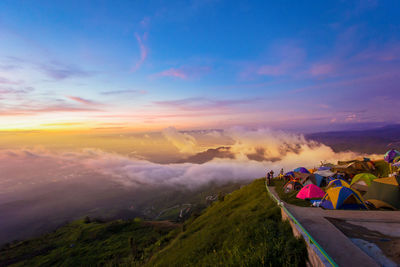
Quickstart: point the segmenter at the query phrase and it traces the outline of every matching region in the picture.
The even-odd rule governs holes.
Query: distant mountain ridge
[[[335,152],[348,151],[352,151],[361,153],[376,154],[382,154],[391,148],[400,149],[400,124],[395,124],[377,128],[362,130],[354,130],[338,131],[320,132],[308,134],[305,135],[306,139],[316,141],[324,144],[332,148]],[[223,146],[215,148],[211,148],[175,162],[176,163],[188,163],[203,164],[216,158],[225,159],[235,159],[235,155],[231,150],[231,146]],[[278,161],[282,158],[278,157],[266,157],[264,149],[258,149],[255,153],[246,155],[249,160],[260,161],[269,161],[273,162]],[[298,153],[299,148],[289,146],[282,148],[282,153],[291,152]]]
[[[205,151],[196,154],[187,158],[177,161],[177,163],[189,163],[202,164],[212,160],[215,158],[227,158],[234,159],[235,155],[230,151],[230,147],[220,146],[222,147],[208,149]]]
[[[377,128],[365,130],[343,131],[319,132],[305,135],[306,139],[320,142],[331,147],[336,152],[345,151],[349,150],[362,153],[372,153],[381,154],[392,148],[400,149],[400,123]]]

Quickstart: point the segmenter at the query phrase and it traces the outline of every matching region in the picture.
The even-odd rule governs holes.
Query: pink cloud
[[[19,81],[13,81],[3,77],[0,77],[0,84],[15,85],[21,84],[21,82]]]
[[[370,60],[384,62],[388,62],[398,60],[400,59],[400,43],[398,42],[394,42],[385,45],[381,48],[372,47],[358,53],[354,58],[356,60]]]
[[[131,90],[121,90],[111,91],[107,91],[101,92],[101,94],[106,95],[112,95],[129,94],[135,94],[144,95],[148,93],[148,91],[144,90],[137,90],[133,89]]]
[[[38,109],[29,110],[30,112],[34,113],[38,113],[57,112],[85,112],[102,111],[98,109],[88,108],[79,108],[67,106],[59,105],[55,106],[51,106]]]
[[[174,100],[160,101],[156,101],[153,103],[159,106],[177,109],[188,111],[201,111],[220,110],[228,108],[232,108],[244,105],[253,105],[259,101],[259,99],[236,99],[220,100],[216,100],[211,98],[197,97],[189,98]]]
[[[26,94],[31,92],[35,90],[34,89],[33,87],[24,87],[16,89],[8,87],[0,87],[0,95],[3,95],[8,94],[13,95]]]
[[[285,63],[280,63],[282,64],[274,65],[264,65],[260,67],[257,71],[257,74],[262,75],[277,76],[286,74],[290,67],[289,64]]]
[[[144,34],[142,38],[139,34],[135,33],[135,36],[137,40],[139,46],[140,52],[140,58],[138,62],[136,63],[134,67],[132,67],[131,72],[134,72],[138,70],[144,62],[146,59],[148,55],[148,48],[144,45],[143,41],[147,39],[147,33]]]
[[[48,76],[56,80],[61,80],[69,78],[78,77],[87,77],[93,75],[93,72],[89,72],[81,69],[80,67],[66,64],[59,62],[54,61],[49,63],[43,64],[37,64],[37,67]]]
[[[180,68],[171,68],[155,74],[150,77],[171,77],[175,78],[184,79],[183,80],[191,78],[198,77],[210,71],[210,67],[184,67]]]
[[[309,71],[312,76],[317,76],[330,74],[334,71],[334,67],[332,64],[326,63],[318,63],[312,65]]]
[[[318,104],[317,106],[324,109],[328,109],[331,107],[329,105],[325,104]]]
[[[352,85],[356,84],[363,83],[370,80],[376,78],[374,77],[361,77],[363,78],[349,79],[343,80],[341,81],[325,82],[314,85],[303,87],[297,88],[293,90],[290,91],[293,93],[301,93],[306,91],[322,89],[323,88],[331,88],[335,87]],[[382,78],[380,74],[378,78]]]
[[[304,61],[306,54],[304,49],[292,44],[282,44],[278,43],[269,53],[268,61],[275,61],[275,64],[262,64],[261,62],[248,64],[247,68],[239,74],[241,79],[252,79],[255,75],[270,76],[293,75],[297,72],[296,70],[301,66]]]
[[[69,97],[69,99],[82,104],[89,105],[93,105],[96,103],[90,100],[85,99],[80,97],[74,96],[66,96],[68,99]]]
[[[172,68],[167,70],[166,70],[159,73],[158,76],[170,77],[174,77],[182,79],[186,79],[187,77],[186,73],[182,70]]]
[[[357,118],[356,114],[350,114],[346,116],[345,121],[348,122],[356,120]]]
[[[79,112],[97,112],[102,110],[90,108],[81,108],[73,107],[65,105],[57,105],[55,106],[49,106],[40,108],[30,107],[23,107],[9,108],[6,110],[0,110],[0,117],[15,116],[34,116],[42,113],[46,114],[50,112]]]

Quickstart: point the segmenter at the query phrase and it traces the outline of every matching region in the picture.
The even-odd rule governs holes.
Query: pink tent
[[[320,199],[324,197],[325,193],[322,189],[317,186],[313,184],[309,184],[302,188],[298,193],[296,197],[300,199],[311,199],[320,198]]]

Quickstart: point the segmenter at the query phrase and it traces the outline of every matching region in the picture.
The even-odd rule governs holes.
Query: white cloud
[[[176,128],[172,127],[168,127],[163,130],[162,133],[166,139],[174,145],[181,153],[186,154],[191,154],[195,153],[195,149],[197,144],[196,139],[192,136],[186,133],[180,133]]]
[[[85,178],[85,173],[93,179],[98,173],[98,177],[109,179],[124,186],[139,187],[143,185],[154,186],[168,186],[189,188],[193,189],[211,182],[224,183],[235,181],[249,181],[264,176],[266,171],[272,169],[277,173],[282,167],[286,172],[302,165],[307,168],[318,167],[321,161],[336,163],[336,161],[353,159],[364,155],[352,152],[335,153],[329,146],[306,140],[302,135],[289,134],[284,132],[265,129],[249,130],[242,128],[232,128],[223,134],[235,141],[230,150],[235,154],[236,159],[214,159],[203,164],[182,163],[178,164],[160,164],[137,158],[125,156],[115,153],[110,153],[97,149],[86,149],[76,152],[56,152],[40,149],[0,150],[0,171],[8,174],[6,178],[0,179],[0,185],[13,187],[18,183],[29,184],[34,178],[36,183],[43,181],[51,181],[73,177]],[[175,145],[182,153],[193,152],[196,148],[196,141],[191,135],[179,133],[175,128],[168,128],[163,132],[167,139]],[[262,153],[266,160],[262,161],[249,160],[247,154],[258,153]],[[376,158],[375,154],[368,157]],[[269,161],[268,158],[275,158]]]

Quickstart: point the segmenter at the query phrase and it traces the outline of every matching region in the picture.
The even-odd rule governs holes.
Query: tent
[[[337,173],[332,176],[334,179],[338,179],[345,180],[345,175]]]
[[[294,172],[292,171],[288,172],[283,176],[292,176],[294,179]]]
[[[384,156],[384,160],[389,163],[393,163],[393,161],[396,157],[400,156],[400,152],[394,149],[390,149],[392,150],[387,151]]]
[[[335,179],[335,180],[330,181],[327,187],[325,188],[328,189],[334,187],[349,187],[350,189],[350,185],[346,182],[343,180],[339,179]]]
[[[289,193],[293,191],[297,191],[301,190],[302,186],[303,187],[301,183],[297,181],[292,180],[290,181],[289,182],[285,184],[283,188],[285,193]]]
[[[302,182],[302,183],[312,174],[308,173],[305,173],[295,172],[294,174],[294,178]]]
[[[339,161],[337,166],[333,167],[331,171],[342,173],[349,177],[351,177],[359,173],[366,172],[372,172],[376,169],[375,168],[374,164],[370,161],[366,161],[354,160],[352,161],[342,161],[344,162]]]
[[[397,162],[393,164],[393,166],[398,167],[400,167],[400,160],[398,161]]]
[[[318,169],[318,171],[323,171],[332,169],[330,168],[332,167],[324,166],[320,166]]]
[[[322,189],[317,186],[313,184],[309,184],[309,185],[304,186],[298,193],[296,196],[297,198],[302,199],[320,199],[324,197],[325,193]]]
[[[355,190],[348,187],[343,186],[341,187],[336,187],[328,189],[326,194],[323,198],[321,202],[320,206],[326,209],[348,209],[353,210],[364,209],[368,209],[360,194]]]
[[[334,177],[327,177],[325,178],[327,183],[328,185],[331,181],[336,180]]]
[[[394,177],[382,178],[374,179],[369,187],[367,192],[364,197],[368,202],[372,203],[375,207],[380,208],[384,207],[394,209],[400,209],[400,177]]]
[[[393,159],[392,166],[399,167],[400,165],[400,155],[397,156]]]
[[[316,174],[315,173],[310,175],[303,181],[302,180],[303,185],[313,184],[319,187],[323,187],[326,186],[326,181],[325,177],[321,176],[322,175]]]
[[[294,168],[294,172],[305,173],[310,173],[306,168],[302,167],[299,167],[295,169]]]
[[[315,172],[314,173],[314,174],[318,174],[325,177],[329,177],[334,175],[335,173],[329,170],[319,170]]]
[[[362,185],[370,186],[372,181],[373,180],[378,178],[374,175],[370,173],[361,173],[356,175],[355,175],[352,180],[350,185],[357,184],[355,183]]]

